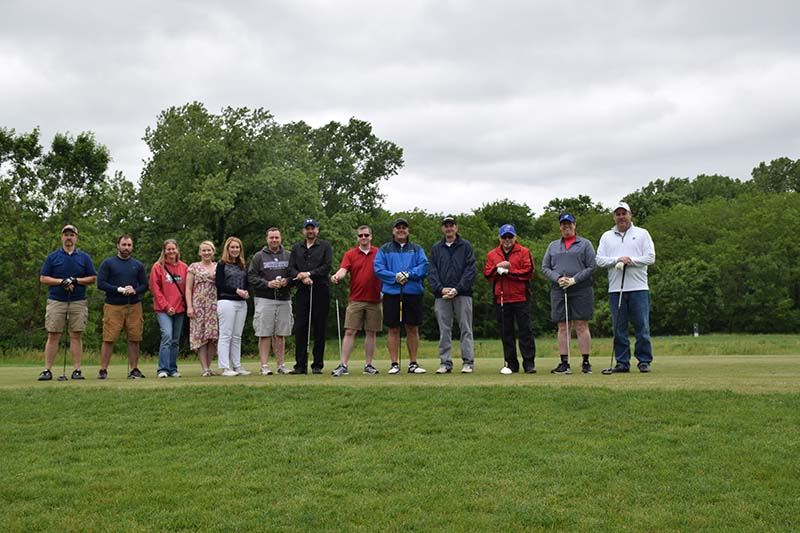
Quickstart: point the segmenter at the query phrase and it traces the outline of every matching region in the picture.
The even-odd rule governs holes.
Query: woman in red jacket
[[[177,358],[179,350],[179,342],[182,331],[185,315],[185,282],[187,274],[187,265],[180,260],[180,254],[178,246],[175,240],[169,239],[163,243],[160,257],[151,270],[149,284],[154,300],[154,307],[161,332],[158,367],[157,374],[159,378],[174,377],[181,377],[177,367]]]
[[[516,242],[516,233],[513,225],[507,224],[500,227],[499,234],[500,245],[487,253],[484,276],[493,284],[496,317],[501,330],[505,364],[500,373],[509,374],[519,372],[519,361],[517,356],[514,324],[516,320],[519,336],[519,346],[522,357],[522,363],[524,371],[531,374],[536,373],[535,362],[535,343],[531,328],[531,295],[530,284],[535,268],[533,259],[528,249]]]

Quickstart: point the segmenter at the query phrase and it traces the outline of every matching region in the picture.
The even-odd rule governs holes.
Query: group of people
[[[379,374],[374,362],[377,333],[386,327],[390,364],[388,374],[400,374],[403,330],[408,360],[407,373],[426,374],[417,359],[426,279],[435,298],[434,311],[440,331],[438,375],[453,372],[452,338],[453,322],[457,320],[460,332],[461,373],[473,373],[475,364],[472,327],[473,289],[477,274],[476,259],[471,243],[460,235],[455,217],[447,216],[441,220],[442,238],[431,247],[430,260],[421,246],[411,240],[408,220],[399,217],[392,224],[392,240],[377,248],[370,227],[361,225],[356,232],[356,246],[345,253],[338,270],[331,275],[333,251],[329,242],[319,237],[319,224],[312,218],[302,222],[303,238],[288,250],[283,248],[281,231],[273,226],[266,231],[266,244],[247,264],[241,239],[229,236],[216,263],[214,243],[204,240],[197,251],[201,260],[188,265],[181,260],[178,242],[168,238],[148,276],[142,263],[133,257],[133,241],[130,235],[119,236],[116,255],[105,259],[96,273],[91,258],[76,247],[78,231],[71,223],[61,229],[61,248],[48,255],[40,273],[40,282],[49,286],[45,322],[48,333],[44,368],[38,380],[50,380],[62,331],[69,331],[74,379],[84,379],[80,366],[82,349],[81,334],[87,321],[86,286],[96,283],[106,294],[103,312],[103,337],[98,378],[106,380],[114,343],[122,331],[126,330],[130,379],[145,378],[137,366],[143,330],[141,297],[149,288],[161,333],[157,377],[180,377],[176,360],[185,318],[189,319],[190,348],[198,353],[203,376],[216,376],[211,366],[215,351],[222,376],[250,375],[241,365],[241,340],[251,291],[254,298],[253,328],[258,338],[261,375],[270,375],[269,356],[272,351],[278,374],[308,374],[311,347],[310,372],[323,373],[326,326],[331,295],[329,283],[338,284],[350,275],[341,357],[331,374],[337,377],[349,374],[348,365],[358,331],[365,330],[363,374]],[[597,267],[608,268],[609,304],[613,314],[615,366],[602,372],[609,374],[629,372],[631,355],[627,324],[632,323],[636,334],[635,354],[640,372],[649,372],[653,357],[649,333],[649,297],[647,267],[655,262],[655,248],[648,231],[632,225],[630,207],[622,201],[614,209],[615,226],[603,234],[597,250],[576,232],[576,218],[567,212],[559,217],[561,237],[549,244],[542,262],[542,272],[551,282],[551,319],[558,324],[559,364],[551,373],[571,374],[569,342],[574,327],[582,357],[581,371],[591,374],[589,322],[594,312],[593,275]],[[505,223],[498,230],[498,245],[487,253],[483,273],[491,284],[505,362],[501,374],[536,373],[536,349],[531,327],[531,282],[536,267],[530,250],[518,242],[515,226]],[[295,363],[291,369],[286,365],[285,339],[295,331]],[[296,290],[293,311],[291,290]]]

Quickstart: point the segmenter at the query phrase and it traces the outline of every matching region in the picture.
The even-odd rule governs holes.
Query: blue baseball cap
[[[575,223],[575,219],[573,215],[569,213],[563,213],[559,218],[559,223],[561,223],[565,221],[568,221],[574,224]]]
[[[315,219],[309,218],[304,221],[303,225],[303,229],[304,229],[310,225],[316,228],[318,227],[318,223]]]
[[[514,226],[510,224],[505,224],[500,227],[499,232],[499,236],[502,236],[506,234],[511,234],[515,236],[516,236],[516,232]]]

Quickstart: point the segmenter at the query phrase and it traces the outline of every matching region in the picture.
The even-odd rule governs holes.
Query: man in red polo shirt
[[[373,375],[380,373],[372,364],[376,343],[376,333],[382,329],[381,283],[374,273],[374,261],[378,249],[371,244],[372,238],[371,229],[367,226],[360,226],[357,231],[357,246],[347,251],[343,258],[340,269],[331,276],[332,283],[337,284],[350,272],[350,293],[345,319],[345,334],[342,344],[342,352],[340,364],[332,371],[332,376],[348,375],[348,360],[353,348],[357,331],[363,328],[365,332],[365,365],[363,373]]]

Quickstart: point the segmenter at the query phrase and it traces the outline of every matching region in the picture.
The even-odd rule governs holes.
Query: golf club
[[[341,330],[340,317],[340,313],[339,300],[337,295],[335,301],[336,306],[337,322],[338,343],[339,345],[339,353],[340,363],[342,360],[342,341]]]
[[[621,305],[623,294],[624,282],[627,265],[623,265],[621,282],[620,285],[619,295],[616,313],[612,318],[612,326],[613,334],[610,367],[601,373],[605,375],[611,375],[613,372],[615,357],[615,351],[614,347],[616,340],[616,327]]]
[[[501,319],[501,343],[503,350],[503,366],[501,370],[501,374],[510,374],[512,373],[511,369],[507,366],[507,362],[505,356],[505,352],[503,343],[505,331],[505,324],[504,301],[504,280],[505,279],[501,278],[500,297]]]
[[[67,352],[69,348],[69,329],[70,313],[71,295],[71,291],[67,290],[67,307],[66,312],[64,334],[64,346],[63,367],[62,374],[56,379],[59,381],[67,381],[68,379],[66,375],[66,368]]]
[[[313,282],[309,287],[309,306],[308,321],[307,334],[306,357],[306,361],[308,361],[309,353],[309,349],[311,334],[311,326],[313,303]]]
[[[399,316],[400,325],[399,328],[398,351],[398,366],[402,368],[402,362],[401,358],[402,350],[403,319],[403,284],[400,284]]]
[[[130,315],[131,297],[128,293],[127,297],[126,314],[125,323],[124,321],[126,336],[129,337],[130,335],[129,331],[130,327]],[[128,364],[128,378],[130,379],[132,378],[131,373],[132,370],[130,358],[130,354],[128,352],[127,356]]]
[[[273,352],[275,356],[277,365],[277,356],[276,349],[277,339],[276,341],[277,333],[277,324],[279,303],[278,296],[278,290],[276,287],[274,290],[274,309],[273,326],[271,343]],[[276,276],[275,281],[281,282],[282,278],[281,276]],[[267,352],[267,360],[269,354]]]
[[[568,364],[570,359],[570,354],[571,334],[569,317],[568,300],[567,290],[568,289],[564,288],[565,317],[566,323],[566,330],[567,354],[566,352]]]

